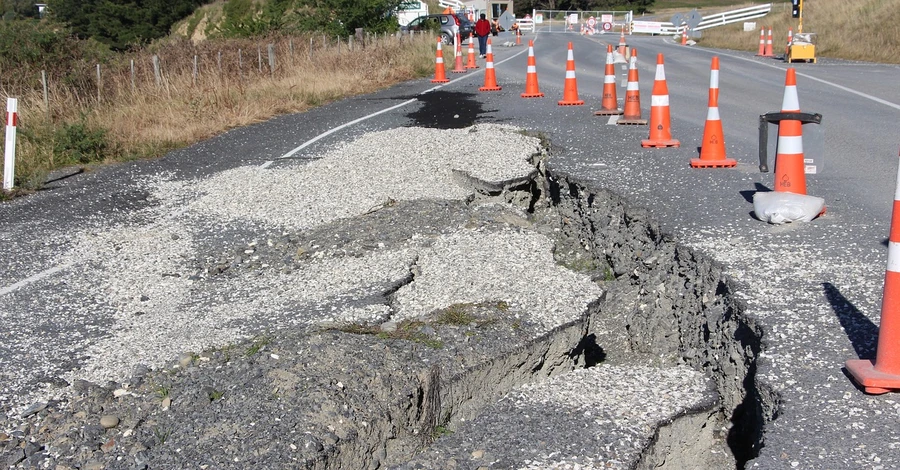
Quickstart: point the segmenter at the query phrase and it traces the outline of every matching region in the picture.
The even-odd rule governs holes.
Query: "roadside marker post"
[[[4,191],[13,189],[14,183],[15,147],[16,142],[17,112],[17,98],[8,98],[7,106],[6,125],[4,170],[3,187]]]

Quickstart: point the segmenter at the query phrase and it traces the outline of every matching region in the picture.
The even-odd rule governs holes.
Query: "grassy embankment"
[[[174,148],[186,146],[232,128],[264,120],[279,114],[298,112],[348,96],[371,92],[411,78],[425,76],[434,72],[434,44],[432,36],[368,38],[363,48],[358,40],[349,51],[348,40],[317,36],[297,37],[266,38],[255,40],[210,40],[193,44],[185,39],[160,42],[140,52],[107,58],[102,66],[98,100],[96,65],[74,58],[66,75],[49,76],[49,110],[43,99],[40,70],[28,69],[26,80],[0,80],[0,95],[17,97],[19,116],[16,162],[16,191],[0,193],[0,200],[37,190],[52,170],[72,165],[85,167],[110,162],[157,157]],[[268,44],[275,44],[276,66],[273,73],[269,68]],[[154,54],[160,57],[161,80],[158,85],[151,59]],[[135,65],[134,81],[132,86],[131,59]],[[194,55],[198,58],[196,76],[194,70]]]
[[[895,25],[900,24],[900,0],[805,0],[803,11],[803,32],[816,33],[816,56],[824,57],[885,63],[900,64],[900,29]],[[717,27],[704,30],[698,42],[701,46],[748,51],[758,51],[759,27],[772,27],[774,51],[777,56],[783,54],[789,27],[796,33],[799,25],[798,19],[791,18],[791,2],[773,2],[772,12],[765,17],[756,19],[757,27],[754,31],[744,32],[742,23]],[[703,15],[737,8],[731,7],[723,8],[717,0],[690,2],[679,0],[668,1],[658,0],[657,6],[679,4],[710,5],[699,10]],[[738,6],[750,6],[750,4],[738,4]],[[690,11],[682,7],[681,11]]]

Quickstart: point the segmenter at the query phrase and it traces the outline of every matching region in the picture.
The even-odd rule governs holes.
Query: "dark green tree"
[[[3,20],[10,20],[30,18],[37,18],[39,15],[39,11],[34,0],[0,0],[0,14]]]
[[[49,0],[49,11],[52,17],[68,25],[77,36],[83,38],[92,38],[118,50],[146,43],[154,39],[167,35],[171,27],[175,22],[188,16],[201,4],[203,0]]]

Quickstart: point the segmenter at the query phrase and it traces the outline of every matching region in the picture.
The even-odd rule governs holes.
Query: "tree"
[[[78,37],[94,39],[118,50],[145,43],[168,34],[171,27],[175,22],[188,16],[201,4],[202,0],[49,0],[48,6],[50,14],[55,18],[67,24]]]
[[[0,14],[3,20],[11,20],[29,18],[35,18],[39,17],[39,11],[33,0],[0,0]]]

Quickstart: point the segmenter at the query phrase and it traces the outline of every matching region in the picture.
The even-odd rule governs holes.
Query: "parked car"
[[[408,32],[433,31],[440,34],[441,38],[443,44],[454,44],[454,31],[453,27],[457,25],[452,14],[446,14],[441,13],[421,16],[411,21],[405,26],[401,26],[401,31]],[[474,24],[461,14],[455,14],[459,21],[459,32],[461,39],[468,38],[470,34],[474,32]]]

